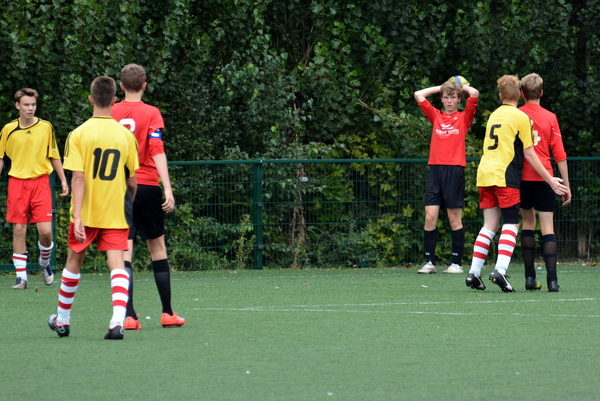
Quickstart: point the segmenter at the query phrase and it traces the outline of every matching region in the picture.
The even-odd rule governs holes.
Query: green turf
[[[70,338],[60,338],[46,326],[47,317],[56,311],[58,285],[44,287],[39,276],[31,276],[28,291],[11,290],[13,277],[0,277],[3,328],[0,399],[25,400],[108,400],[113,399],[156,400],[597,400],[600,374],[600,300],[597,289],[600,277],[597,266],[559,265],[560,293],[545,293],[545,275],[539,274],[544,291],[525,292],[521,266],[511,266],[512,282],[518,292],[506,294],[486,279],[487,291],[476,291],[464,286],[465,275],[418,275],[414,269],[227,271],[173,273],[172,277],[174,310],[189,320],[182,329],[160,327],[160,305],[152,274],[136,274],[136,305],[144,326],[142,331],[127,331],[123,342],[103,340],[111,313],[108,274],[84,275],[73,307]]]

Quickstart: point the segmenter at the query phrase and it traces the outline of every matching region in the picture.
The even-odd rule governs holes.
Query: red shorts
[[[480,199],[480,209],[489,209],[498,206],[502,209],[511,207],[520,203],[520,190],[515,188],[492,186],[490,187],[479,187]]]
[[[21,179],[13,177],[9,177],[8,185],[7,206],[7,212],[6,221],[10,223],[21,224],[27,224],[29,215],[32,215],[28,223],[32,224],[52,221],[52,197],[48,175],[43,175],[34,179]]]
[[[100,252],[108,250],[128,250],[128,237],[129,229],[109,229],[85,227],[86,237],[86,241],[82,243],[75,238],[74,231],[74,224],[71,222],[69,226],[68,237],[68,246],[75,252],[80,253],[84,251],[96,238],[98,250]]]

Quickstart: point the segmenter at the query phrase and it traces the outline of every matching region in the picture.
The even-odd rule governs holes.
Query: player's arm
[[[431,87],[427,88],[414,92],[414,96],[415,100],[419,103],[423,101],[429,96],[433,94],[438,93],[440,92],[441,86],[434,86],[436,87]]]
[[[168,163],[167,158],[165,153],[161,153],[156,155],[152,157],[156,167],[163,186],[165,201],[162,205],[162,209],[167,213],[173,211],[175,206],[175,202],[172,190],[168,169]]]
[[[68,183],[63,169],[61,160],[52,158],[50,158],[53,167],[59,178],[61,183],[62,193],[59,195],[64,196],[68,195],[69,191]]]
[[[569,189],[560,183],[564,181],[560,178],[551,176],[545,168],[537,155],[532,145],[523,150],[524,156],[538,174],[550,185],[552,189],[556,194],[561,196],[566,194]]]
[[[565,206],[572,202],[571,201],[572,197],[570,188],[568,170],[567,160],[560,161],[562,162],[557,162],[557,166],[559,170],[561,178],[563,179],[563,184],[567,189],[567,193],[561,196],[563,201],[562,205]]]
[[[81,171],[73,171],[71,184],[73,204],[74,236],[80,242],[84,242],[86,238],[85,229],[81,219],[81,213],[85,188],[85,184],[84,173]]]
[[[470,84],[466,84],[462,85],[462,91],[470,96],[470,97],[477,98],[479,97],[479,91],[471,86]]]
[[[134,199],[137,191],[137,181],[135,176],[133,176],[126,179],[126,181],[127,189],[130,195],[132,200]]]

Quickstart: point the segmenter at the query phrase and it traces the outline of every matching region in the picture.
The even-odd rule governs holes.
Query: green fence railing
[[[167,244],[172,267],[182,270],[232,268],[277,268],[402,266],[422,263],[423,197],[428,168],[425,159],[380,159],[376,160],[264,160],[169,162],[170,173],[177,205],[176,210],[167,216]],[[600,246],[597,236],[600,225],[600,158],[569,158],[569,168],[573,199],[572,204],[566,207],[559,206],[555,217],[560,261],[596,260]],[[467,183],[463,218],[466,234],[465,264],[469,262],[474,239],[482,224],[482,215],[478,207],[478,194],[475,182],[478,159],[469,158],[466,170]],[[56,264],[62,265],[66,257],[66,229],[68,222],[68,199],[56,198]],[[451,248],[450,229],[443,211],[438,226],[440,235],[437,253],[441,263],[449,263]],[[0,235],[0,254],[3,270],[10,270],[12,231],[6,222]],[[137,244],[134,259],[136,268],[146,268],[149,262],[148,254],[143,244]],[[85,267],[89,270],[105,270],[104,257],[90,251]],[[5,198],[6,176],[0,184],[0,200]],[[38,255],[32,239],[28,244],[32,254]],[[515,260],[520,260],[520,250],[516,249]]]

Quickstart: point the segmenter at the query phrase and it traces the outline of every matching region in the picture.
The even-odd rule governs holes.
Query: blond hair
[[[455,81],[447,81],[442,84],[440,90],[440,95],[442,96],[447,95],[451,96],[456,94],[459,99],[463,98],[462,97],[462,89],[460,85]]]
[[[501,95],[503,100],[513,101],[517,101],[520,96],[520,85],[519,78],[515,75],[505,75],[497,80],[497,84]]]
[[[522,92],[524,97],[529,100],[536,100],[540,98],[542,94],[543,84],[543,80],[539,74],[535,73],[531,73],[522,78],[520,83]]]

